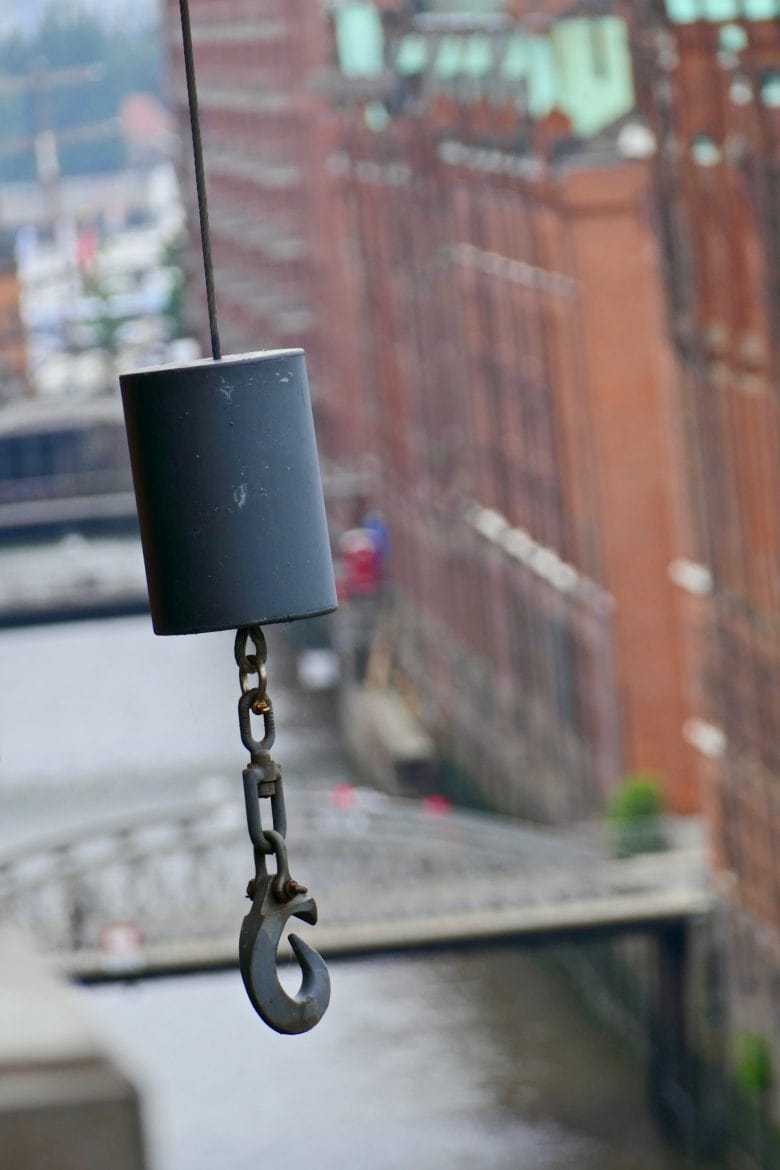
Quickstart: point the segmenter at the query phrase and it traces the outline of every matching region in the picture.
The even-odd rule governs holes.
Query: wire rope
[[[215,290],[204,160],[195,71],[189,0],[179,0],[181,19],[189,115],[191,130],[198,209],[212,354],[214,360],[221,360],[221,351]]]

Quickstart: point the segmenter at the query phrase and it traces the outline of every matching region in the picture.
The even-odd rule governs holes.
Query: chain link
[[[272,703],[267,693],[267,646],[264,633],[259,624],[238,629],[235,641],[234,653],[239,672],[241,694],[238,705],[239,722],[242,744],[250,752],[251,761],[243,773],[245,802],[249,836],[254,848],[256,875],[247,892],[252,898],[257,878],[266,872],[266,857],[272,853],[276,856],[278,871],[274,886],[280,901],[286,901],[302,890],[289,875],[284,845],[287,829],[287,821],[281,769],[269,754],[275,740],[275,722]],[[264,798],[270,798],[273,829],[263,829],[259,802]],[[265,736],[258,741],[252,733],[251,714],[262,716]],[[253,653],[247,652],[250,640],[255,648]],[[250,682],[250,675],[257,675],[257,684]]]
[[[242,742],[250,754],[253,763],[268,763],[268,754],[275,741],[275,721],[272,704],[267,692],[267,646],[263,630],[259,625],[239,628],[236,635],[234,650],[235,659],[238,666],[241,695],[239,702],[239,723]],[[258,741],[252,734],[250,714],[261,716],[264,722],[264,738]],[[250,639],[254,645],[254,653],[246,652]],[[249,675],[258,675],[257,684],[251,683]],[[261,762],[258,757],[265,757]]]
[[[258,625],[237,629],[234,650],[235,659],[239,669],[239,676],[242,693],[247,693],[251,688],[260,692],[261,701],[265,701],[267,686],[267,673],[266,669],[267,655],[267,645],[262,627]],[[247,677],[251,674],[258,674],[259,680],[257,687],[252,688]],[[247,653],[247,645],[250,638],[254,644],[256,651],[252,654]]]

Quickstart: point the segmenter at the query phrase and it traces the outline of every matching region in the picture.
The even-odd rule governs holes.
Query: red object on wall
[[[339,539],[338,547],[342,562],[342,571],[340,575],[340,583],[346,599],[358,597],[370,597],[376,595],[382,584],[382,553],[375,536],[368,530],[360,528],[347,531]]]

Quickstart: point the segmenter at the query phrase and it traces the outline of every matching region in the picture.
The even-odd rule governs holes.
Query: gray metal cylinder
[[[337,602],[304,355],[300,349],[262,352],[146,369],[122,375],[120,380],[154,629],[157,634],[184,634],[295,620],[331,612]]]

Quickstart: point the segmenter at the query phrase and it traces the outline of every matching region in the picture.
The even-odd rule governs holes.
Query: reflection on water
[[[642,1072],[624,1052],[578,1012],[561,977],[536,960],[508,951],[334,964],[332,1005],[320,1026],[305,1037],[277,1037],[260,1024],[246,1001],[238,972],[127,988],[101,988],[83,992],[144,1089],[153,1170],[251,1170],[312,1165],[321,1170],[675,1170],[683,1164],[659,1142],[647,1117],[641,1092]]]

